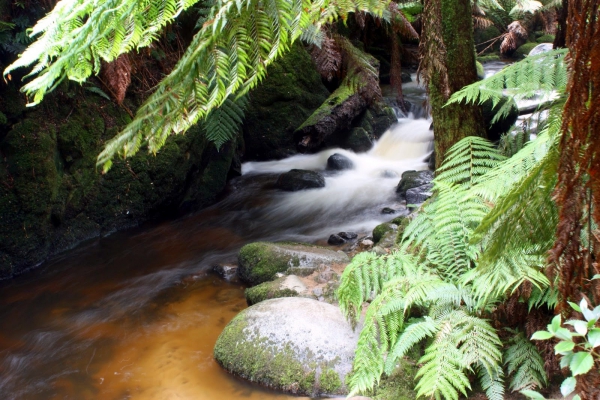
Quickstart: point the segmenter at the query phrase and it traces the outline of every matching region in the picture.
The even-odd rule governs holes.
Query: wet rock
[[[373,146],[373,142],[367,131],[361,127],[356,127],[351,129],[349,134],[346,139],[342,145],[343,148],[351,150],[357,153],[365,152],[369,150]]]
[[[401,179],[396,189],[396,193],[398,194],[401,199],[405,199],[407,190],[413,188],[419,187],[429,183],[433,180],[434,176],[433,172],[428,170],[420,171],[416,171],[405,171],[402,175]]]
[[[354,165],[352,161],[347,157],[339,153],[335,153],[329,157],[327,161],[327,170],[337,170],[335,171],[353,169]]]
[[[244,293],[247,303],[250,306],[269,299],[287,297],[295,297],[307,294],[307,288],[301,280],[295,275],[291,275],[282,277],[272,281],[265,282],[253,287],[246,289]]]
[[[323,247],[296,243],[279,243],[257,242],[243,246],[238,255],[239,268],[238,273],[242,280],[253,285],[272,280],[278,272],[304,276],[309,275],[317,269],[320,264],[345,263],[349,262],[348,256],[342,252],[337,252]]]
[[[492,100],[488,100],[484,102],[480,106],[486,127],[487,127],[487,138],[492,141],[498,141],[504,133],[508,132],[517,120],[519,114],[519,110],[515,102],[507,96],[505,96],[500,99],[495,107]],[[500,118],[492,124],[492,120],[500,109],[509,101],[513,103],[509,110],[508,114]]]
[[[337,234],[331,234],[328,240],[328,244],[333,245],[339,245],[355,240],[358,236],[358,234],[354,232],[340,232]]]
[[[366,250],[367,250],[373,247],[374,246],[374,242],[372,240],[368,239],[365,239],[361,241],[359,245],[361,249]]]
[[[307,189],[320,188],[325,187],[325,182],[324,177],[319,173],[314,171],[295,169],[293,169],[288,172],[281,174],[276,183],[276,187],[285,191],[289,191],[293,192]]]
[[[433,184],[429,183],[415,188],[408,189],[406,193],[406,200],[407,204],[413,204],[417,205],[422,203],[430,197],[431,197],[432,193]]]
[[[321,287],[318,287],[314,288],[312,292],[313,292],[314,296],[318,298],[322,296],[323,294],[323,289]]]
[[[333,245],[341,245],[347,242],[346,241],[346,240],[341,237],[340,235],[336,234],[332,234],[328,239],[328,244]]]
[[[213,267],[213,271],[217,273],[220,277],[228,281],[230,281],[236,277],[237,276],[237,272],[238,266],[236,265],[229,265],[223,264],[225,265],[218,265]]]
[[[384,214],[393,214],[397,212],[398,211],[391,208],[387,207],[386,207],[382,209],[381,213]]]
[[[342,238],[347,241],[350,241],[356,239],[358,236],[358,234],[354,232],[339,232],[338,235]]]
[[[311,396],[316,396],[320,394],[341,395],[347,393],[345,378],[352,368],[352,363],[360,329],[353,330],[336,306],[314,300],[296,297],[267,300],[248,308],[240,313],[227,325],[217,341],[214,351],[216,361],[230,372],[249,380],[274,389]]]

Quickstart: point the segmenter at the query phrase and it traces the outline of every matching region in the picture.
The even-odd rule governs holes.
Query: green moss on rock
[[[417,371],[417,367],[412,360],[402,359],[394,372],[389,376],[384,376],[375,390],[372,396],[373,400],[413,400],[417,398],[414,388],[415,384],[415,376]]]
[[[376,244],[389,232],[393,231],[393,228],[390,223],[383,223],[381,224],[376,226],[373,231],[373,242]]]
[[[330,95],[315,68],[309,55],[298,41],[288,53],[269,66],[266,77],[261,84],[250,92],[249,99],[249,105],[246,110],[243,130],[245,145],[245,159],[254,160],[279,159],[296,152],[296,144],[293,137],[293,133],[325,100]]]
[[[555,39],[555,36],[553,35],[544,35],[537,38],[536,41],[538,44],[543,43],[553,43]]]
[[[332,369],[326,369],[321,373],[320,378],[319,385],[322,392],[330,394],[336,394],[342,386],[342,383],[337,372]]]
[[[251,342],[241,340],[249,333],[245,331],[247,324],[243,314],[238,314],[228,325],[218,339],[214,349],[214,356],[221,366],[229,371],[250,381],[275,389],[298,394],[313,394],[315,383],[315,371],[296,360],[290,347],[274,350],[266,338]]]
[[[485,78],[485,71],[483,66],[481,62],[477,61],[476,60],[476,64],[477,78],[481,80]]]
[[[264,282],[256,286],[246,289],[244,293],[247,303],[250,306],[265,300],[274,298],[291,297],[295,297],[299,295],[297,291],[292,289],[286,288],[281,289],[279,285],[281,281],[277,280],[276,281]]]
[[[494,61],[498,61],[500,60],[500,56],[497,54],[489,54],[491,55],[479,56],[477,57],[477,61],[481,63],[491,62]]]
[[[538,45],[538,43],[534,43],[528,42],[530,43],[526,43],[521,46],[515,51],[514,56],[515,58],[520,59],[524,58],[528,55],[530,51]]]
[[[219,152],[204,139],[199,127],[193,127],[187,135],[180,135],[168,140],[156,157],[143,151],[127,161],[116,159],[112,170],[103,176],[96,168],[96,158],[107,140],[114,136],[130,119],[129,115],[115,104],[76,87],[59,86],[42,105],[25,111],[21,110],[22,100],[13,83],[0,88],[0,110],[12,121],[17,121],[0,134],[0,147],[3,157],[0,163],[0,261],[0,278],[10,277],[83,240],[119,229],[133,226],[156,216],[199,208],[214,202],[218,193],[223,189],[236,148],[234,144],[227,144]]]

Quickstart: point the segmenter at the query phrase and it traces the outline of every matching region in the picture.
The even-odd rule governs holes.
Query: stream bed
[[[386,133],[368,153],[356,154],[338,148],[311,155],[299,155],[281,161],[243,164],[243,176],[232,180],[219,204],[187,217],[153,224],[89,241],[29,272],[0,284],[0,398],[5,399],[47,400],[52,399],[86,400],[158,399],[260,399],[273,400],[299,398],[268,391],[229,375],[214,360],[212,354],[215,341],[227,323],[246,306],[243,284],[225,282],[210,271],[218,263],[235,263],[238,250],[243,244],[255,241],[299,241],[326,245],[329,234],[351,230],[366,236],[378,224],[392,218],[380,212],[384,207],[401,208],[394,191],[403,171],[427,168],[426,159],[431,150],[432,133],[427,119],[402,118],[396,127]],[[278,175],[293,168],[320,170],[325,175],[326,188],[291,193],[277,190],[274,185]],[[327,158],[337,152],[351,159],[356,168],[336,173],[324,171]]]

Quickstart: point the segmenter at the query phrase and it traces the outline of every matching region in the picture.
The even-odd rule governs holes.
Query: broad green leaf
[[[560,363],[560,367],[563,368],[564,368],[570,365],[571,360],[572,360],[575,353],[569,353],[561,358]]]
[[[575,395],[572,400],[581,400],[581,397],[579,395]]]
[[[591,329],[588,335],[588,342],[591,344],[592,348],[596,348],[594,347],[600,346],[600,328],[595,328]]]
[[[581,309],[576,303],[570,302],[567,303],[576,311],[579,312],[581,312]]]
[[[579,352],[574,354],[569,366],[574,376],[587,373],[593,366],[594,362],[592,355],[586,352]]]
[[[557,331],[560,328],[561,324],[561,317],[559,314],[552,319],[551,325],[548,325],[548,328],[549,332],[553,333]]]
[[[564,340],[572,340],[573,336],[572,332],[565,328],[560,328],[556,330],[555,335],[558,338]]]
[[[587,335],[588,329],[588,324],[586,321],[578,320],[572,320],[565,323],[571,325],[572,325],[577,333],[583,336]]]
[[[555,347],[555,354],[564,353],[571,351],[574,349],[575,343],[571,341],[560,341]]]
[[[600,274],[597,274],[593,276],[592,279],[593,280],[600,279]]]
[[[547,340],[553,337],[554,335],[551,333],[547,331],[537,331],[532,335],[531,340]]]
[[[565,397],[572,393],[575,389],[576,383],[576,378],[572,377],[568,377],[570,378],[565,379],[561,385],[560,389],[563,396]]]

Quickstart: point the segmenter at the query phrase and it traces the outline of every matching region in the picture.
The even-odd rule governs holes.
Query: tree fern
[[[101,60],[110,62],[120,55],[133,49],[147,46],[156,39],[158,32],[183,11],[194,4],[199,0],[125,0],[63,0],[58,2],[52,12],[37,22],[30,33],[32,37],[40,35],[38,39],[11,65],[4,72],[5,76],[15,69],[34,64],[31,74],[37,76],[22,89],[33,98],[30,105],[39,103],[48,90],[52,90],[64,77],[79,82],[84,82],[92,73],[99,74]]]
[[[156,153],[170,134],[184,132],[192,125],[218,107],[231,95],[243,95],[265,76],[267,66],[289,49],[290,45],[305,32],[315,32],[309,27],[321,25],[339,18],[345,19],[350,12],[363,11],[382,16],[387,12],[387,2],[374,0],[322,0],[318,1],[298,0],[221,0],[216,3],[209,16],[172,72],[161,81],[154,92],[138,110],[134,119],[118,136],[108,142],[97,162],[108,170],[112,156],[118,152],[124,156],[135,154],[143,144],[147,144],[150,151]],[[155,37],[158,30],[183,10],[193,4],[194,0],[161,2],[124,0],[98,1],[71,0],[63,2],[34,28],[33,33],[42,35],[21,58],[6,70],[5,74],[18,67],[35,64],[31,75],[38,75],[22,89],[29,95],[33,95],[33,104],[41,101],[45,93],[66,77],[80,82],[99,70],[101,60],[110,61],[124,52],[149,44]]]

